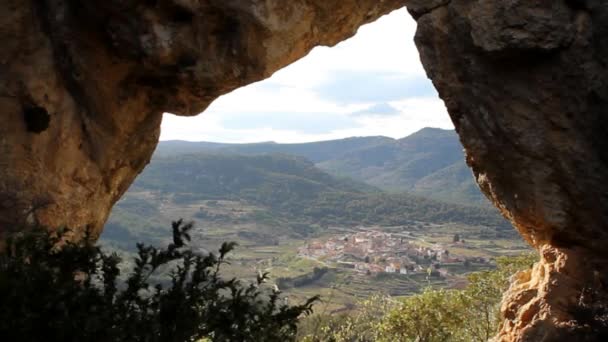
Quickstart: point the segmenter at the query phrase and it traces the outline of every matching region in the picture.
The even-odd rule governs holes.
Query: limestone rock
[[[570,7],[563,1],[551,1],[535,0],[531,1],[519,0],[517,1],[482,1],[471,9],[469,14],[471,27],[471,34],[474,44],[486,52],[517,51],[530,51],[547,52],[568,46],[574,38],[576,31],[573,27],[572,12]]]
[[[443,6],[450,2],[450,0],[410,0],[407,4],[407,10],[414,18],[418,18],[423,15],[430,12],[435,9],[439,7]]]
[[[510,288],[504,297],[501,311],[504,316],[501,333],[494,341],[601,341],[606,339],[606,304],[608,300],[605,290],[605,280],[606,260],[588,254],[586,250],[579,248],[560,249],[546,245],[541,248],[541,261],[531,270],[521,272],[515,276]]]
[[[518,280],[506,295],[503,308],[507,317],[498,341],[550,341],[597,340],[600,333],[598,327],[606,328],[601,317],[583,318],[579,313],[586,310],[580,299],[590,292],[605,301],[608,253],[608,72],[608,6],[598,1],[485,1],[453,0],[419,17],[416,40],[423,64],[448,109],[466,151],[467,159],[483,191],[531,244],[544,254],[540,262],[527,276],[527,280]]]

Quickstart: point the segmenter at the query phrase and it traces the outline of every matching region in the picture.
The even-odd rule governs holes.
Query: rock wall
[[[505,296],[503,311],[506,317],[498,341],[595,341],[606,337],[606,287],[608,283],[608,107],[608,3],[601,1],[487,1],[453,0],[429,2],[411,10],[418,23],[416,42],[425,68],[446,105],[466,150],[468,164],[472,168],[482,190],[514,225],[529,243],[541,251],[542,258],[532,271],[521,273]]]
[[[0,234],[33,221],[52,227],[68,225],[80,234],[87,228],[97,237],[112,207],[149,160],[158,140],[162,112],[166,111],[182,115],[194,115],[204,110],[215,98],[238,87],[270,76],[273,72],[305,55],[315,45],[332,45],[353,35],[359,26],[406,4],[419,25],[416,38],[422,61],[452,117],[479,185],[528,241],[542,253],[542,259],[533,270],[519,274],[505,298],[503,309],[506,319],[497,340],[512,341],[598,340],[605,331],[604,311],[608,265],[608,167],[608,77],[608,5],[599,0],[509,0],[294,0],[117,0],[95,1],[59,0],[5,0],[0,3],[0,114],[4,120],[0,128]]]

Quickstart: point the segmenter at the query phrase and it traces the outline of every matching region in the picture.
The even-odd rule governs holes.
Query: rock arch
[[[353,35],[359,26],[405,4],[418,23],[416,41],[425,69],[445,103],[467,152],[467,160],[484,192],[543,257],[532,271],[520,274],[506,295],[503,307],[506,318],[499,339],[523,341],[562,340],[594,336],[593,303],[605,301],[608,230],[608,77],[608,5],[596,0],[514,1],[484,0],[296,0],[208,0],[110,0],[101,2],[66,0],[4,0],[0,5],[0,110],[3,120],[0,130],[0,233],[26,221],[38,221],[51,226],[66,225],[99,233],[112,206],[148,162],[158,139],[162,112],[167,111],[183,115],[197,115],[221,94],[271,75],[275,71],[301,57],[317,45],[332,45]]]

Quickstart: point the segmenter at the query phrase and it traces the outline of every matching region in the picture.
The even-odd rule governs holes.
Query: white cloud
[[[290,87],[270,87],[262,82],[238,89],[227,95],[223,96],[218,99],[206,110],[211,113],[232,112],[236,113],[243,112],[333,112],[341,113],[348,112],[361,106],[353,105],[341,106],[333,102],[321,98],[318,93],[310,89]]]
[[[281,142],[299,142],[342,138],[352,136],[384,135],[397,138],[405,136],[427,126],[445,128],[453,128],[442,103],[437,97],[423,71],[413,40],[415,23],[403,8],[360,28],[356,36],[332,48],[316,47],[308,56],[277,72],[269,79],[241,88],[219,98],[203,113],[196,117],[178,117],[168,114],[163,117],[161,140],[177,139],[199,141],[238,142],[274,141]],[[392,116],[381,116],[351,115],[387,103],[397,111]]]
[[[336,128],[326,132],[318,133],[313,130],[277,129],[277,127],[252,125],[256,128],[244,129],[231,129],[222,124],[222,113],[216,113],[209,115],[205,113],[196,118],[170,116],[165,118],[163,125],[163,132],[164,140],[175,139],[198,141],[213,141],[243,143],[249,142],[272,141],[288,143],[304,142],[336,139],[353,136],[370,136],[381,135],[396,138],[404,137],[425,127],[434,127],[452,130],[453,126],[447,115],[444,104],[440,100],[431,98],[410,98],[396,101],[388,103],[399,112],[391,116],[365,115],[350,116],[357,125],[349,128]],[[309,118],[312,123],[319,122],[324,122],[323,113],[309,113]],[[192,125],[192,120],[201,121]],[[247,115],[243,115],[243,120],[247,120]],[[169,130],[173,135],[167,133],[165,129]]]

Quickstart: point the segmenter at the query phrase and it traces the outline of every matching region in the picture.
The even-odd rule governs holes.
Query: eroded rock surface
[[[67,225],[82,233],[88,226],[94,236],[99,234],[111,208],[148,161],[158,139],[162,113],[166,111],[182,115],[194,115],[204,110],[215,98],[238,87],[270,76],[273,72],[305,55],[315,45],[332,45],[353,35],[359,26],[406,4],[419,26],[416,39],[425,68],[445,102],[467,152],[467,159],[482,189],[530,243],[542,252],[542,261],[532,270],[520,274],[506,295],[503,309],[506,319],[498,340],[511,341],[601,340],[602,312],[608,281],[608,95],[608,3],[597,0],[511,0],[293,0],[117,0],[95,1],[55,0],[5,0],[0,3],[0,112],[4,121],[0,128],[0,233],[24,223],[37,221],[52,227]]]
[[[481,188],[532,245],[541,251],[542,258],[532,271],[522,274],[505,296],[503,309],[506,319],[497,341],[595,341],[606,337],[606,318],[599,305],[589,306],[589,301],[606,306],[606,287],[608,283],[608,77],[608,3],[601,1],[484,1],[453,0],[431,8],[414,10],[418,23],[416,41],[424,66],[446,105],[466,150],[468,164],[472,167]]]
[[[213,1],[177,0],[116,0],[94,1],[50,0],[5,0],[0,3],[0,112],[4,121],[0,128],[0,233],[20,223],[37,221],[48,226],[70,226],[81,232],[88,226],[94,236],[99,234],[111,208],[148,162],[158,140],[162,113],[169,112],[181,115],[194,115],[203,111],[215,98],[236,88],[270,76],[273,72],[305,55],[316,45],[333,45],[353,35],[359,26],[404,5],[404,0],[283,1],[279,0],[219,0]]]

